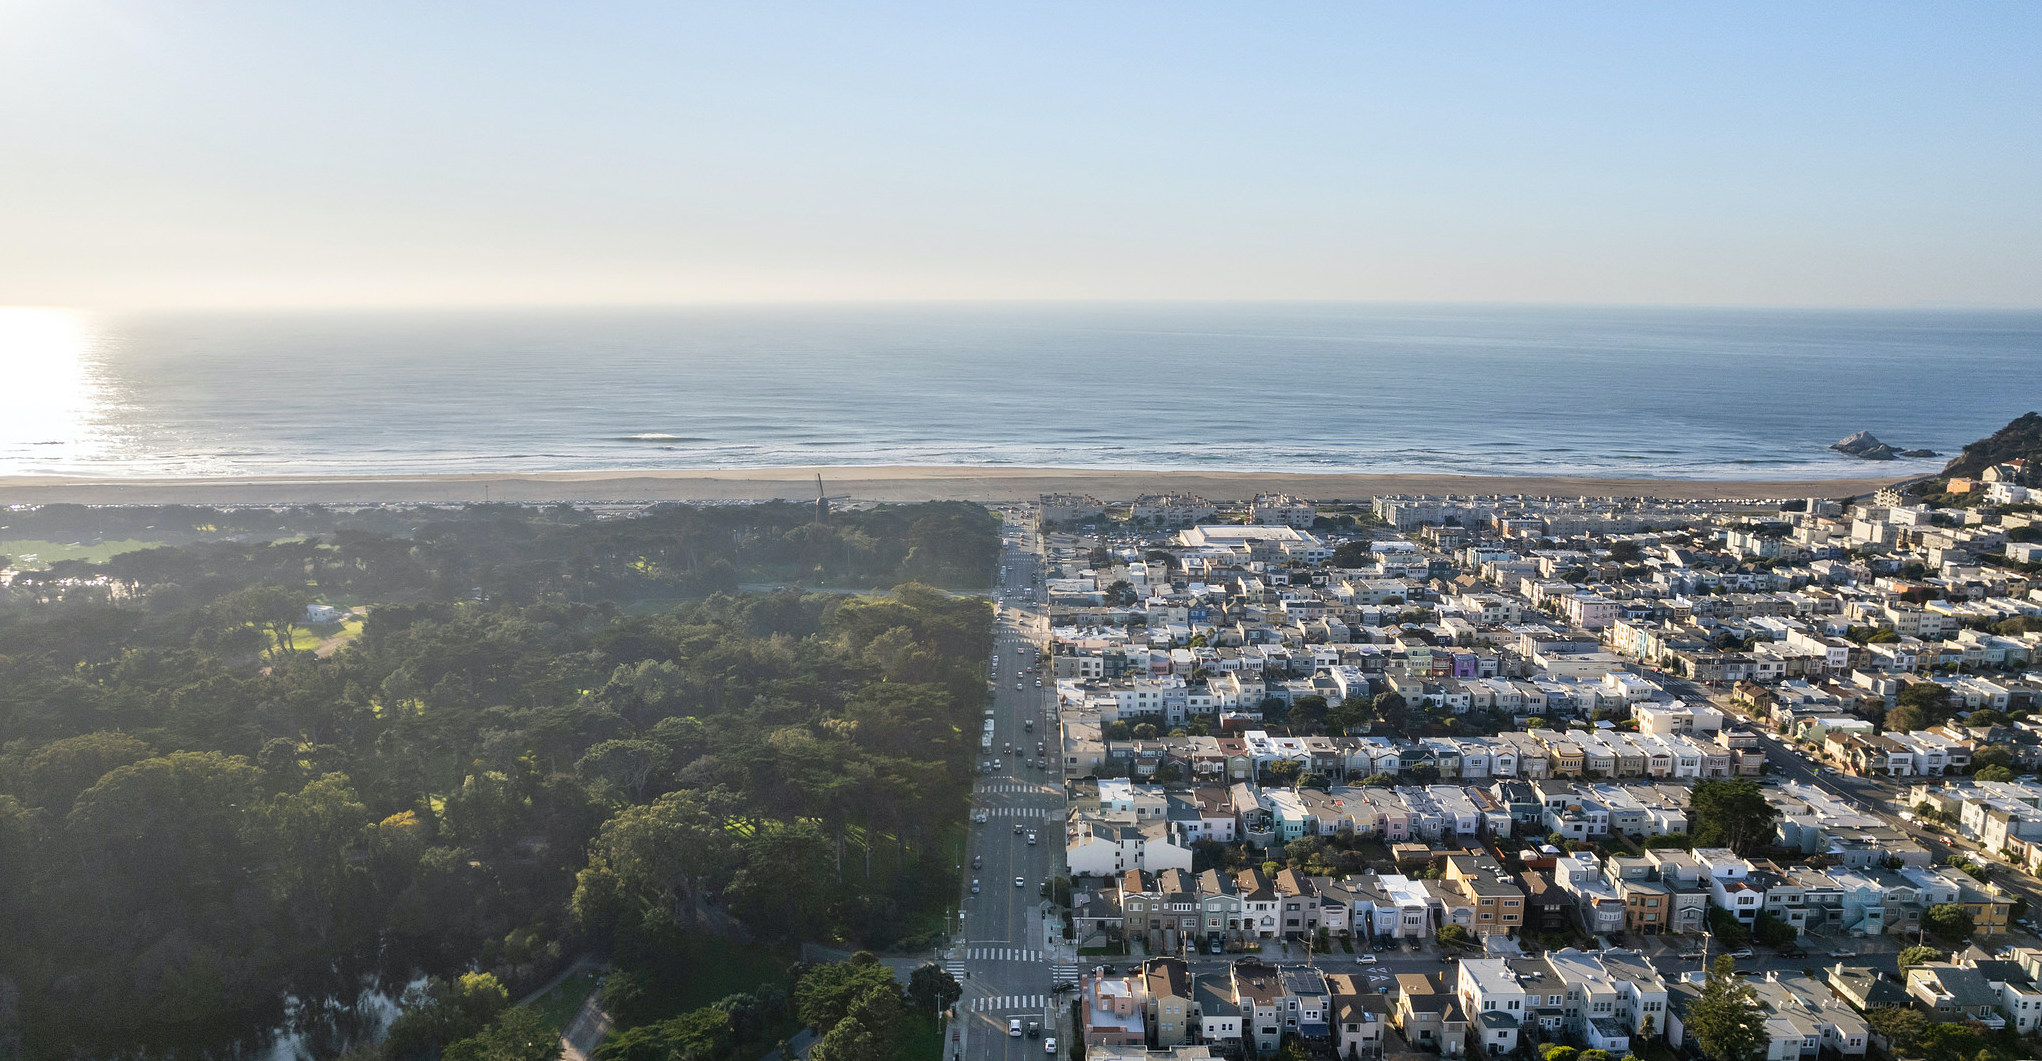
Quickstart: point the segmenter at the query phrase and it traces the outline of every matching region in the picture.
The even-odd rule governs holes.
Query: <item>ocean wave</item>
[[[686,442],[698,443],[715,441],[711,438],[698,436],[686,436],[663,433],[649,432],[614,437],[613,441],[663,443]]]

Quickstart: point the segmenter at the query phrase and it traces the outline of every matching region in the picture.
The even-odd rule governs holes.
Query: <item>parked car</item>
[[[1753,951],[1748,948],[1742,948],[1729,952],[1729,956],[1736,959],[1750,959],[1753,955]]]
[[[1828,952],[1828,956],[1835,958],[1848,958],[1858,956],[1854,950],[1846,949],[1836,949]]]

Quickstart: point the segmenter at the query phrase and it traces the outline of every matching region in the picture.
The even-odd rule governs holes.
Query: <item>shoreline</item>
[[[808,466],[792,467],[613,470],[561,472],[101,479],[55,476],[0,476],[0,504],[195,505],[366,504],[501,502],[592,502],[814,500],[817,474],[830,495],[875,502],[944,500],[1031,501],[1043,493],[1091,494],[1108,501],[1130,499],[1143,493],[1186,492],[1217,501],[1246,500],[1261,492],[1288,493],[1320,501],[1355,500],[1388,495],[1419,494],[1643,497],[1678,500],[1860,496],[1912,476],[1803,480],[1697,480],[1538,476],[1327,473],[1279,473],[955,466]]]

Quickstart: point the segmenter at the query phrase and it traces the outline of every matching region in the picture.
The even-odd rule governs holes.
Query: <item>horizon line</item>
[[[775,307],[852,309],[863,308],[1071,307],[1299,306],[1407,308],[1824,312],[1972,312],[2042,313],[2042,304],[1936,301],[1905,303],[1748,303],[1720,302],[1362,299],[1245,297],[1231,298],[1198,297],[1084,298],[1044,296],[904,297],[842,298],[734,298],[690,300],[544,301],[533,300],[418,302],[256,302],[237,304],[206,302],[108,304],[0,303],[0,311],[32,311],[101,314],[164,313],[215,313],[553,311],[644,311]]]

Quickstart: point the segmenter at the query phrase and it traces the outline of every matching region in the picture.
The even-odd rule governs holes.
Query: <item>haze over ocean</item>
[[[1934,470],[1947,458],[1877,465],[1827,452],[1828,443],[1862,428],[1899,447],[1948,453],[2042,403],[2042,312],[1463,307],[1285,303],[796,307],[575,311],[89,315],[10,310],[0,340],[45,368],[0,396],[0,474],[104,477],[403,473],[883,464],[1759,479],[1835,478]]]

